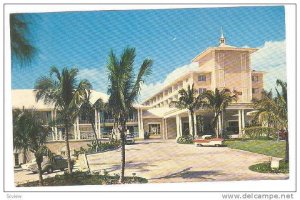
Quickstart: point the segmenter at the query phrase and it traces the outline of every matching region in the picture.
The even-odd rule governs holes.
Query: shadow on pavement
[[[213,175],[214,176],[222,175],[223,174],[219,172],[221,171],[213,171],[215,170],[207,171],[190,171],[191,168],[186,168],[181,171],[165,176],[157,178],[152,178],[155,179],[169,179],[176,178],[191,179],[195,178],[199,179],[212,180],[216,180],[213,178],[206,177],[204,176],[209,176]]]

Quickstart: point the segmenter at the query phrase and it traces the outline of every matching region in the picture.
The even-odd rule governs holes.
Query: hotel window
[[[259,81],[259,77],[257,75],[253,75],[255,76],[252,76],[252,81],[254,82],[258,82]]]
[[[206,92],[207,89],[205,88],[199,88],[198,92],[199,90],[199,94]]]
[[[204,81],[205,83],[206,79],[206,75],[199,75],[198,77],[198,81]]]
[[[259,88],[252,88],[252,93],[255,94],[259,93]]]

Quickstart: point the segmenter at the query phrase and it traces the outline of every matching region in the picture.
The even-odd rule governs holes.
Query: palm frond
[[[20,66],[26,66],[30,64],[34,58],[37,52],[37,50],[32,43],[30,36],[29,25],[28,27],[29,22],[28,21],[23,14],[10,14],[10,27],[11,47],[12,57],[17,59],[16,60],[22,65]]]

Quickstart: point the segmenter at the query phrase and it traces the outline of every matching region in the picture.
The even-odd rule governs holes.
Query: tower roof
[[[221,47],[226,45],[226,40],[224,36],[223,29],[221,26],[221,35],[219,39],[219,46]]]
[[[196,62],[200,60],[202,58],[209,53],[213,51],[220,50],[228,50],[239,51],[243,51],[247,52],[252,53],[258,50],[257,48],[253,48],[237,47],[226,44],[226,40],[224,36],[223,28],[221,26],[221,35],[219,39],[219,46],[215,47],[209,47],[205,50],[199,54],[194,58],[193,57],[192,62]]]

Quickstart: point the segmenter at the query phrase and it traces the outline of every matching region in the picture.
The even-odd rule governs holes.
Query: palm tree
[[[13,138],[14,140],[14,148],[17,150],[21,150],[23,154],[23,163],[26,163],[27,161],[27,154],[29,150],[29,145],[26,141],[25,143],[22,137],[15,137]],[[13,124],[16,124],[17,122],[18,117],[22,112],[22,110],[18,109],[14,110],[13,111]]]
[[[149,75],[151,72],[151,67],[154,62],[150,59],[145,59],[139,69],[137,76],[135,77],[133,65],[134,65],[134,60],[136,56],[135,48],[125,48],[119,60],[112,50],[110,54],[107,65],[107,68],[109,73],[108,77],[109,79],[108,92],[110,95],[108,102],[108,106],[115,116],[118,123],[118,131],[120,132],[121,144],[121,171],[120,182],[124,184],[125,160],[125,142],[126,138],[125,135],[126,123],[128,119],[130,113],[133,109],[133,104],[137,99],[145,76]]]
[[[42,169],[41,163],[43,162],[43,156],[45,155],[47,148],[43,145],[45,145],[47,135],[52,130],[48,127],[43,125],[43,123],[38,113],[33,110],[13,110],[13,143],[15,149],[19,149],[26,148],[34,154],[38,168],[39,174],[39,183],[42,187],[43,184]]]
[[[277,98],[276,96],[275,100],[278,106],[277,112],[280,126],[286,133],[285,141],[286,141],[285,161],[287,164],[289,161],[289,151],[288,126],[288,119],[287,92],[287,83],[283,81],[278,79],[276,82],[276,85],[281,87],[281,92],[278,91],[278,88],[276,88]]]
[[[29,23],[27,18],[25,18],[24,14],[11,14],[10,17],[10,30],[11,44],[11,48],[12,58],[14,58],[23,66],[30,64],[35,55],[37,51],[36,49],[30,40],[29,33],[29,27],[28,25]]]
[[[255,108],[260,111],[255,113],[254,119],[255,121],[259,121],[263,123],[268,127],[272,127],[276,126],[276,120],[271,112],[268,111],[271,109],[272,109],[270,102],[274,101],[273,100],[273,94],[272,90],[268,91],[263,90],[261,93],[261,98],[259,99],[254,99],[252,100],[254,107]],[[272,130],[269,130],[268,133],[267,138],[271,137],[270,136],[270,131]],[[278,134],[278,138],[279,140],[279,136]]]
[[[286,149],[285,162],[289,162],[289,146],[288,133],[288,129],[287,96],[287,83],[280,80],[276,80],[276,85],[280,87],[282,91],[280,91],[276,87],[276,92],[277,96],[273,97],[271,91],[266,96],[263,92],[262,98],[259,100],[254,100],[254,107],[257,111],[255,118],[260,118],[261,121],[266,121],[267,123],[272,122],[273,122],[275,127],[280,130],[284,130],[287,133],[285,138],[286,142]]]
[[[229,105],[231,103],[234,101],[237,101],[237,95],[235,91],[234,90],[233,95],[229,89],[222,89],[221,91],[217,88],[216,87],[215,91],[208,90],[201,94],[202,98],[206,100],[205,106],[206,106],[211,109],[214,113],[214,117],[211,124],[215,128],[217,139],[222,129],[222,125],[218,125],[218,120],[222,121],[221,116],[222,118],[222,114]]]
[[[201,95],[198,95],[197,97],[197,92],[194,88],[194,84],[193,83],[191,87],[190,84],[187,89],[188,90],[182,89],[178,91],[179,95],[179,97],[178,101],[172,101],[169,106],[171,107],[174,106],[179,109],[188,109],[190,113],[189,113],[191,116],[192,130],[192,134],[193,138],[195,137],[194,116],[193,118],[196,109],[200,108],[203,104],[202,98]]]
[[[37,90],[36,97],[37,100],[41,100],[43,99],[46,104],[54,103],[55,109],[59,111],[60,120],[63,124],[65,129],[65,140],[67,152],[68,166],[68,170],[70,174],[72,172],[72,168],[70,152],[69,141],[69,134],[70,130],[78,115],[80,108],[81,103],[82,105],[84,92],[92,87],[91,86],[90,82],[86,80],[82,80],[78,83],[76,79],[78,72],[78,68],[67,69],[69,68],[63,68],[61,74],[56,67],[51,67],[50,72],[50,76],[43,76],[38,79],[35,84],[35,89]],[[56,75],[53,77],[52,75]]]
[[[97,134],[95,128],[95,111],[103,110],[105,106],[105,105],[102,99],[100,97],[96,102],[92,103],[91,102],[91,90],[86,90],[84,94],[83,102],[80,108],[80,116],[82,116],[91,124],[94,134],[96,142],[98,149],[101,142],[101,139],[99,144]]]

